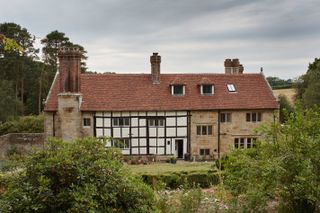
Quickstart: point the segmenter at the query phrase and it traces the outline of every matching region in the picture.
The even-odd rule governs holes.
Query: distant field
[[[291,88],[289,89],[281,89],[273,90],[274,95],[277,97],[280,95],[283,95],[287,97],[288,101],[292,104],[294,104],[296,92],[295,89]]]
[[[127,165],[128,168],[135,174],[161,174],[169,172],[179,172],[186,171],[184,172],[197,171],[207,171],[213,168],[213,162],[200,162],[202,163],[196,162],[191,162],[193,163],[187,162],[177,162],[177,164],[165,163],[159,163],[144,165]]]

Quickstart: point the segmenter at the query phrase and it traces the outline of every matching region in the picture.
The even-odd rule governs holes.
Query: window
[[[83,126],[86,127],[90,127],[91,125],[91,119],[89,118],[84,118],[83,121]]]
[[[234,147],[237,149],[251,148],[255,147],[256,139],[257,138],[235,138],[234,141]]]
[[[212,125],[200,125],[198,126],[197,127],[197,135],[212,135],[213,133],[213,129]]]
[[[231,92],[236,92],[236,89],[234,84],[227,84],[228,91]]]
[[[209,96],[213,94],[213,85],[201,85],[201,94],[205,96]]]
[[[113,126],[129,126],[130,124],[130,118],[113,118]]]
[[[163,127],[164,125],[164,119],[149,119],[149,126],[152,127]]]
[[[206,155],[210,155],[210,149],[200,149],[200,155],[202,156]]]
[[[172,85],[172,95],[179,96],[183,96],[185,93],[185,89],[184,85]]]
[[[246,113],[246,121],[249,122],[260,122],[262,119],[262,113],[260,112],[254,112],[250,113]]]
[[[115,139],[113,142],[113,146],[121,149],[129,149],[130,147],[130,142],[129,138],[124,138],[122,139]]]
[[[231,113],[221,113],[220,116],[220,122],[222,123],[227,122],[231,122]]]

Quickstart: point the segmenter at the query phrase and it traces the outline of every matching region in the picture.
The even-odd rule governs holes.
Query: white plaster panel
[[[158,137],[164,137],[164,128],[163,127],[159,127],[158,130]]]
[[[161,155],[166,154],[164,152],[164,148],[160,147],[158,149],[158,154]]]
[[[145,128],[141,128],[139,129],[140,133],[140,137],[145,137],[146,135],[146,129]]]
[[[142,126],[146,126],[146,119],[139,119],[139,125]]]
[[[177,137],[180,137],[187,136],[187,128],[185,127],[178,127],[177,130],[177,135],[178,133]]]
[[[147,112],[147,116],[156,116],[156,112]]]
[[[104,136],[103,133],[103,129],[97,128],[96,131],[96,137],[100,137]]]
[[[140,146],[146,146],[146,139],[145,138],[141,138],[140,141]]]
[[[113,137],[116,138],[120,138],[121,137],[120,132],[120,128],[113,128]]]
[[[126,155],[130,154],[130,150],[126,149],[124,150],[122,150],[122,154]]]
[[[130,134],[130,129],[128,128],[122,128],[122,137],[130,137],[129,132]]]
[[[178,117],[177,120],[177,125],[180,126],[187,126],[187,118],[185,117]]]
[[[138,118],[131,118],[131,126],[135,126],[134,127],[138,126]]]
[[[104,127],[111,127],[111,119],[109,118],[104,118]]]
[[[130,116],[129,112],[122,112],[121,115],[122,117],[126,117]]]
[[[138,116],[138,112],[131,112],[131,116]]]
[[[167,128],[167,132],[165,133],[167,133],[167,137],[175,137],[176,135],[176,128]]]
[[[146,116],[146,112],[139,112],[139,116]]]
[[[132,137],[138,137],[138,128],[132,128],[131,131]]]
[[[156,135],[156,128],[152,127],[150,127],[149,130],[149,136],[151,137],[155,137]]]
[[[158,112],[158,116],[164,116],[164,112]]]
[[[138,149],[139,148],[132,148],[132,154],[139,154]]]
[[[96,112],[95,115],[98,116],[102,116],[102,112]]]
[[[149,149],[149,153],[152,154],[158,154],[156,152],[156,148],[154,148],[150,147]]]
[[[146,148],[140,148],[140,154],[146,154],[147,152],[146,153]]]
[[[169,116],[175,116],[176,114],[176,112],[166,112],[166,115]]]
[[[111,129],[104,129],[104,136],[111,137]]]
[[[131,142],[131,146],[138,146],[138,139],[132,139]]]
[[[106,116],[110,117],[111,116],[111,112],[104,112],[103,115]]]
[[[113,112],[113,117],[121,117],[121,113],[119,112]]]
[[[166,123],[167,126],[175,126],[176,125],[176,121],[175,118],[167,118]]]
[[[179,111],[178,110],[177,115],[187,115],[187,112],[183,111]]]
[[[156,139],[152,138],[150,139],[149,140],[149,145],[152,146],[156,146],[156,141],[157,143]]]
[[[164,146],[164,139],[162,138],[158,138],[158,146]]]
[[[96,118],[96,127],[102,127],[103,125],[103,119],[101,118]]]

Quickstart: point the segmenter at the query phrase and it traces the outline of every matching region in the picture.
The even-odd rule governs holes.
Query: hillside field
[[[282,95],[286,96],[288,100],[292,105],[294,104],[296,92],[294,88],[290,88],[288,89],[279,89],[273,90],[274,95],[277,97],[280,95]]]

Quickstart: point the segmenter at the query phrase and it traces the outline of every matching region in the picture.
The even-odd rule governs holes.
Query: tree
[[[280,112],[279,118],[281,123],[284,123],[287,116],[285,115],[292,113],[294,110],[293,106],[291,105],[286,96],[282,95],[279,95],[278,100],[279,98]]]
[[[75,140],[71,143],[58,140],[51,139],[44,149],[31,154],[24,162],[23,168],[22,172],[11,175],[7,184],[0,195],[0,211],[3,212],[143,212],[154,212],[155,200],[154,194],[151,188],[143,183],[142,180],[132,176],[128,170],[124,168],[121,161],[122,157],[119,150],[106,148],[106,142],[92,138]]]
[[[12,118],[14,118],[17,116],[16,112],[19,111],[20,111],[21,105],[21,103],[20,102],[15,100],[15,95],[14,91],[12,87],[12,83],[9,81],[4,80],[0,80],[0,123],[4,122]]]
[[[310,107],[316,104],[320,104],[320,93],[318,92],[320,88],[320,59],[316,58],[312,64],[309,64],[308,69],[306,74],[301,76],[297,82],[296,84],[297,92],[297,99],[300,99],[304,105],[304,106],[309,107]]]
[[[6,37],[5,35],[1,34],[0,35],[0,49],[3,49],[3,51],[8,52],[22,52],[23,50],[23,48],[18,44],[17,43],[17,42],[12,39]]]
[[[284,124],[280,125],[276,123],[270,126],[265,126],[261,128],[261,132],[265,137],[256,148],[244,150],[236,150],[230,154],[224,164],[226,178],[224,182],[234,195],[242,198],[241,206],[247,210],[266,211],[268,202],[278,200],[280,203],[278,207],[284,212],[314,212],[319,211],[320,189],[320,108],[318,107],[302,110],[301,107],[297,107],[295,112],[289,114]]]

